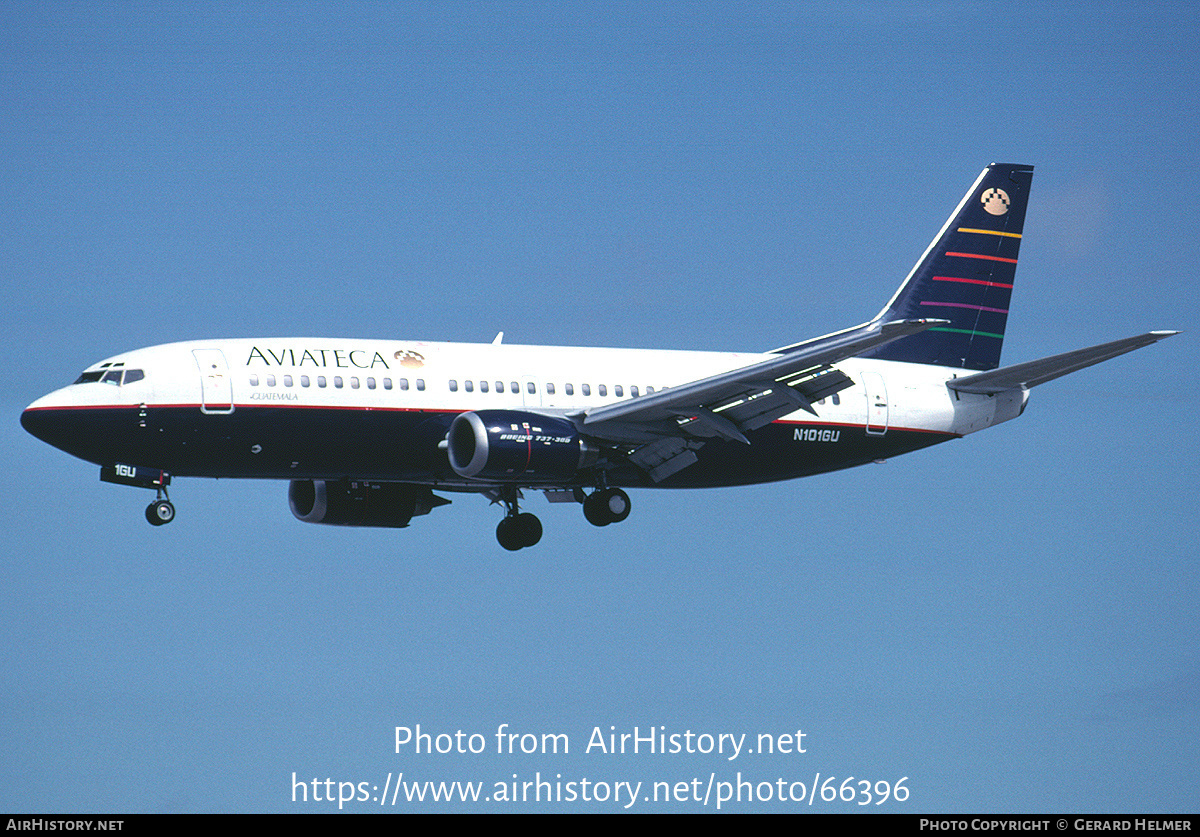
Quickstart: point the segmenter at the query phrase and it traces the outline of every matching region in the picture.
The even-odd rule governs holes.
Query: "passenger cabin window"
[[[416,379],[416,389],[419,391],[425,391],[425,379]]]
[[[467,393],[473,392],[474,388],[473,381],[469,380],[464,380],[464,388]]]
[[[480,392],[485,393],[489,393],[489,385],[487,380],[481,380],[479,385],[480,387]]]
[[[450,392],[457,392],[458,388],[458,384],[456,380],[452,379],[449,382],[449,388]]]
[[[607,386],[601,383],[598,387],[598,395],[602,397],[607,396]]]
[[[301,375],[300,380],[301,386],[306,388],[310,386],[310,380],[309,376],[305,375]]]
[[[637,386],[630,386],[630,393],[631,397],[638,397],[639,393],[639,390]]]
[[[527,392],[530,394],[536,394],[536,384],[531,381],[527,383]]]
[[[409,390],[409,382],[407,378],[400,378],[399,381],[399,386],[400,390],[405,391]]]
[[[325,388],[327,384],[325,376],[317,376],[317,384],[318,388]]]
[[[569,383],[564,384],[565,390],[565,394],[568,396],[574,396],[574,389],[573,384]]]
[[[590,384],[584,382],[581,386],[583,396],[591,396],[591,389]]]
[[[617,397],[623,397],[623,389],[621,385],[616,385],[614,388],[614,395]]]

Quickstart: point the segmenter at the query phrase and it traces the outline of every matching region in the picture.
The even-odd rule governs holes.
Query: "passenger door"
[[[887,430],[889,421],[887,394],[884,379],[878,372],[863,372],[863,378],[867,399],[867,412],[866,433],[873,435],[884,435]]]
[[[232,383],[226,360],[221,349],[195,349],[193,353],[201,378],[201,412],[208,414],[227,414],[233,412]]]

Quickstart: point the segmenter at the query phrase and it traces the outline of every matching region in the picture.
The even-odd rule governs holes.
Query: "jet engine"
[[[566,419],[518,411],[485,410],[463,413],[455,418],[447,436],[447,450],[451,467],[462,477],[502,482],[511,481],[526,484],[562,484],[573,479],[580,470],[595,464],[598,450],[583,439],[572,422]]]
[[[296,518],[305,522],[337,525],[400,528],[408,525],[412,517],[429,513],[434,507],[447,504],[450,500],[434,495],[429,488],[401,483],[371,482],[344,480],[335,481],[317,480],[292,480],[288,494],[291,511]]]

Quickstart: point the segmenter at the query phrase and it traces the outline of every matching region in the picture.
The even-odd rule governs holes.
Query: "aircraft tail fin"
[[[861,357],[938,365],[975,370],[989,370],[998,367],[1032,178],[1033,166],[994,163],[985,168],[883,311],[873,322],[927,318],[945,319],[950,322],[865,353]]]

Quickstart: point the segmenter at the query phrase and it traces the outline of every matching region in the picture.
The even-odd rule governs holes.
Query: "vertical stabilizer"
[[[862,355],[862,357],[939,365],[976,370],[989,370],[998,367],[1034,167],[1028,165],[992,163],[981,174],[877,320],[881,322],[922,318],[949,319],[949,323],[908,337]]]

